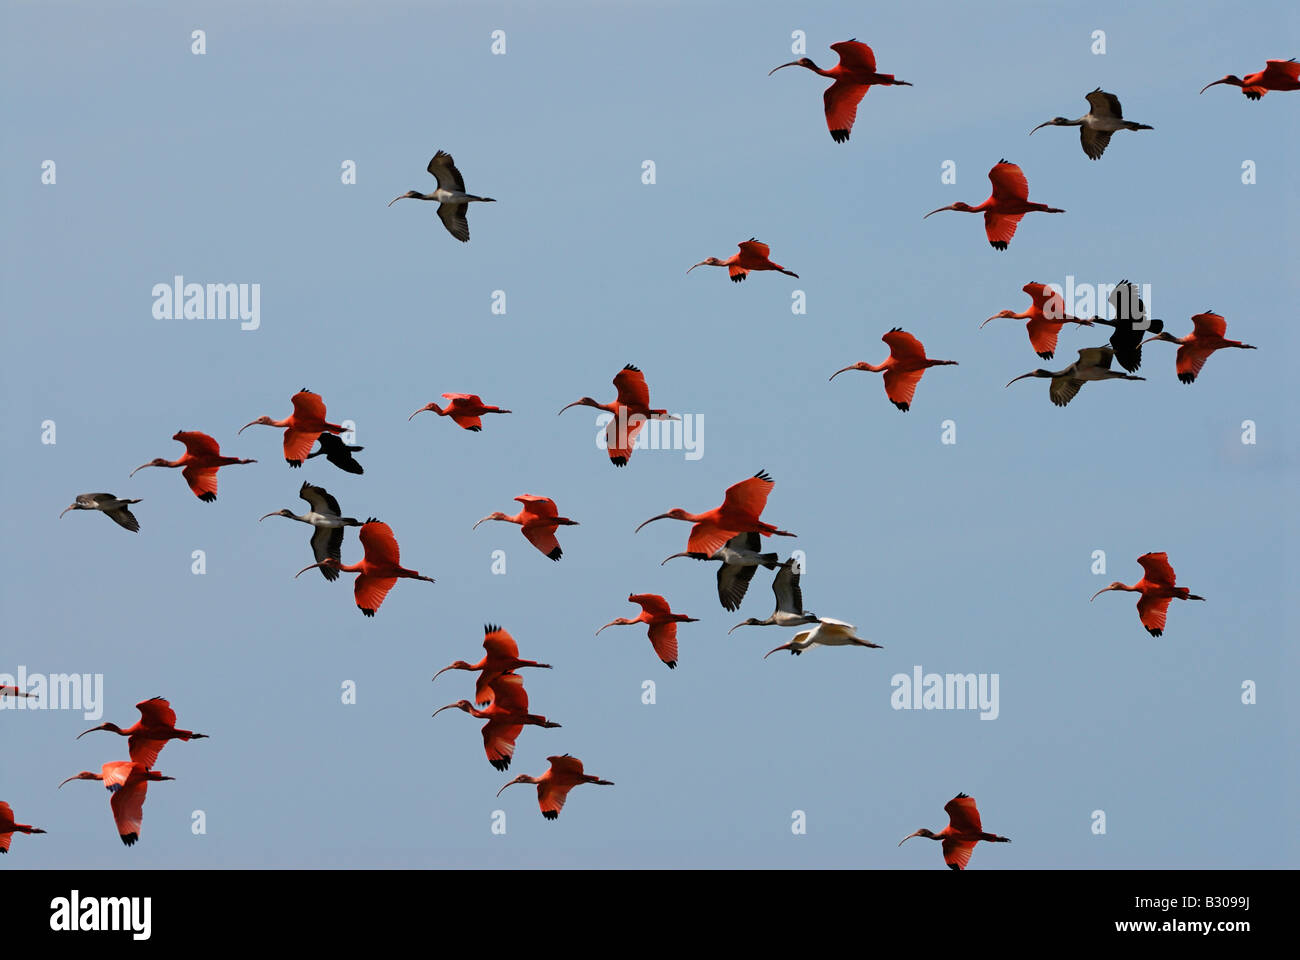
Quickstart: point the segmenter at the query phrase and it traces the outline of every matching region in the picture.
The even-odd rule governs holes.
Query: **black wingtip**
[[[839,129],[837,130],[831,130],[830,134],[836,143],[842,143],[847,142],[850,138],[850,130]]]
[[[557,820],[559,815],[558,811],[549,810],[547,811],[542,811],[543,817],[548,820]]]
[[[675,669],[678,661],[666,661],[666,665],[667,665],[669,669]]]
[[[903,412],[907,412],[910,408],[910,404],[895,401],[891,401],[899,410]]]
[[[128,847],[134,845],[138,840],[138,833],[120,834],[123,843]]]
[[[990,241],[990,244],[995,250],[1004,251],[1008,248],[1008,242],[1004,241]]]
[[[615,456],[610,458],[612,464],[616,467],[625,467],[629,462],[627,457],[619,456]]]
[[[198,499],[204,502],[210,503],[216,501],[216,494],[210,492],[198,495]]]
[[[374,609],[360,608],[363,615],[370,618],[374,617],[376,612]]]
[[[485,636],[492,633],[496,632],[502,629],[499,625],[488,623],[490,624],[485,624],[484,628]]]
[[[562,557],[562,550],[558,545],[554,550],[546,554],[548,558],[554,561],[559,561]]]
[[[499,771],[505,772],[504,771],[508,770],[510,763],[510,758],[508,757],[488,761],[492,766]]]

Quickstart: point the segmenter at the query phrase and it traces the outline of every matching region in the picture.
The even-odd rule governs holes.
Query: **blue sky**
[[[555,866],[941,868],[937,847],[898,839],[945,823],[942,805],[960,790],[976,796],[987,828],[1015,842],[976,851],[970,867],[1278,867],[1294,863],[1296,708],[1295,420],[1296,156],[1299,94],[1273,93],[1257,104],[1209,81],[1300,53],[1300,19],[1289,3],[1166,5],[759,4],[594,4],[5,4],[2,40],[6,96],[4,303],[4,624],[0,671],[103,673],[106,720],[130,724],[137,700],[163,694],[207,740],[165,748],[137,847],[121,846],[99,786],[59,780],[126,755],[125,744],[70,711],[0,711],[0,798],[49,835],[17,839],[5,867]],[[1148,347],[1140,383],[1090,384],[1065,410],[1051,406],[1044,382],[1003,383],[1038,366],[1021,324],[984,318],[1026,305],[1025,282],[1151,283],[1151,311],[1180,336],[1210,307],[1258,351],[1217,353],[1192,387],[1176,382],[1171,344]],[[806,551],[805,601],[817,613],[849,621],[885,648],[760,658],[790,631],[727,628],[773,608],[765,571],[735,615],[717,605],[712,565],[659,561],[685,547],[686,524],[635,525],[675,505],[699,512],[761,467],[777,479],[765,518],[800,535],[770,547]],[[304,479],[328,487],[349,515],[389,522],[407,563],[439,582],[398,584],[372,622],[354,608],[349,583],[292,574],[310,561],[307,527],[259,515],[289,506]],[[477,659],[485,621],[509,628],[525,655],[556,666],[524,675],[534,708],[564,727],[524,730],[508,775],[487,766],[476,720],[434,710],[473,689],[468,674],[431,675],[453,659]],[[620,471],[594,448],[594,411],[554,413],[583,394],[607,401],[625,362],[644,369],[655,405],[705,418],[704,456],[642,450]],[[822,78],[786,69],[794,29],[824,67],[830,43],[856,36],[909,87],[872,90],[847,145],[832,143],[821,112]],[[356,426],[366,475],[350,477],[318,459],[293,472],[281,461],[279,431],[237,428],[263,413],[282,418],[304,384]],[[979,217],[926,211],[988,196],[987,169],[1002,156],[1023,166],[1033,198],[1069,212],[1026,217],[1007,253],[988,248]],[[261,283],[261,325],[153,318],[151,288],[180,274],[195,282]],[[914,669],[999,675],[1000,713],[892,710],[890,677]],[[1163,638],[1141,630],[1130,594],[1087,598],[1106,582],[1139,580],[1138,554],[1161,549],[1204,604],[1174,604]],[[927,372],[906,415],[887,404],[878,374],[831,372],[888,354],[880,335],[899,325],[956,365]],[[470,190],[499,202],[471,208],[469,245],[449,238],[428,204],[388,200],[432,185],[424,166],[437,148],[452,152]],[[176,430],[203,430],[255,465],[223,469],[216,504],[198,503],[175,471],[130,469],[180,452]],[[506,524],[471,525],[523,492],[547,495],[581,525],[559,531],[565,559],[551,564]],[[617,786],[575,790],[557,823],[543,821],[530,790],[497,788],[566,751]],[[1100,162],[1083,157],[1075,130],[1028,130],[1055,115],[1080,116],[1098,85],[1154,131],[1117,134]],[[631,592],[661,593],[686,614],[677,671],[657,662],[641,628],[595,629],[633,612]],[[740,285],[692,265],[755,235],[800,279],[757,273]],[[444,392],[471,392],[514,411],[473,435],[415,409]],[[139,536],[63,506],[95,489],[138,498]],[[1105,336],[1070,327],[1050,368]],[[191,574],[191,551],[205,550],[207,574]],[[190,53],[193,29],[206,31],[206,55]],[[507,811],[507,834],[490,833],[495,809]],[[1106,551],[1107,574],[1091,574],[1093,550]]]

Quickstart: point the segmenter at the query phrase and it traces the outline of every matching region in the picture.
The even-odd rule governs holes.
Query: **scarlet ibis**
[[[325,579],[332,581],[339,578],[339,569],[337,565],[341,560],[341,549],[344,537],[344,528],[350,526],[362,527],[361,521],[350,517],[342,517],[337,499],[321,487],[303,482],[298,496],[307,502],[311,509],[303,515],[297,515],[287,508],[269,513],[260,518],[259,523],[268,517],[281,516],[311,525],[315,529],[309,541],[316,561],[334,560],[336,564],[318,567]]]
[[[491,705],[483,710],[476,709],[469,701],[463,699],[439,708],[432,717],[447,709],[459,709],[474,717],[487,720],[482,729],[484,748],[490,764],[496,769],[502,771],[508,769],[517,738],[525,725],[535,725],[545,728],[559,728],[561,724],[550,721],[544,716],[529,713],[529,701],[521,676],[513,673],[505,673],[491,681],[492,692]]]
[[[678,657],[677,636],[677,622],[698,622],[697,618],[673,613],[668,603],[662,596],[649,594],[630,594],[627,601],[640,605],[643,611],[633,619],[618,618],[603,626],[596,632],[596,636],[609,626],[645,623],[649,626],[648,635],[656,654],[671,669],[675,669]]]
[[[738,609],[759,566],[772,570],[779,565],[778,553],[761,553],[761,537],[757,532],[746,532],[735,535],[711,555],[686,551],[672,555],[661,562],[661,566],[671,559],[679,557],[691,557],[698,560],[717,561],[721,564],[717,572],[717,588],[719,599],[724,609],[731,611]]]
[[[1248,99],[1258,101],[1269,91],[1289,91],[1300,90],[1300,64],[1293,58],[1289,60],[1268,60],[1264,70],[1240,78],[1235,75],[1228,75],[1203,87],[1200,94],[1213,85],[1223,84],[1238,86]]]
[[[918,836],[942,841],[942,854],[945,862],[952,870],[965,870],[977,842],[1010,842],[1010,838],[984,832],[975,799],[963,793],[959,794],[943,807],[949,818],[949,825],[938,833],[922,828],[900,841],[899,847],[908,839]]]
[[[110,493],[85,493],[77,496],[74,503],[70,505],[60,514],[60,518],[70,510],[96,510],[103,513],[119,525],[131,532],[138,532],[140,528],[137,519],[129,509],[129,505],[141,502],[141,499],[121,499]]]
[[[22,698],[34,698],[36,694],[20,691],[18,687],[14,685],[4,685],[0,687],[0,697],[11,696]]]
[[[120,838],[126,846],[134,845],[139,838],[148,783],[176,779],[148,769],[143,764],[133,761],[117,761],[104,764],[100,774],[84,771],[63,781],[60,787],[73,780],[98,780],[103,782],[111,795],[110,805]]]
[[[147,770],[153,767],[161,750],[169,740],[176,739],[185,741],[209,738],[207,735],[175,727],[177,716],[166,698],[156,697],[136,703],[142,718],[133,725],[125,729],[108,722],[82,732],[77,739],[90,732],[109,731],[128,738],[128,750],[132,761],[141,765]]]
[[[8,854],[13,833],[20,832],[27,834],[45,834],[47,830],[16,822],[11,806],[6,802],[0,801],[0,854]],[[559,806],[563,806],[564,798],[563,794],[570,788],[565,786],[559,798]],[[556,813],[546,814],[544,806],[544,815],[553,818],[558,814],[558,807]],[[539,785],[539,800],[541,796],[542,789]],[[579,763],[579,773],[582,767]],[[592,781],[602,783],[606,781]]]
[[[559,525],[580,525],[577,521],[558,516],[557,506],[552,499],[530,494],[526,494],[513,498],[524,505],[518,514],[511,515],[495,512],[477,521],[472,529],[486,521],[500,521],[519,524],[524,537],[542,553],[554,561],[560,560],[563,554],[555,535]]]
[[[795,558],[791,557],[784,562],[774,577],[772,585],[776,600],[776,608],[772,615],[765,619],[750,618],[732,627],[729,634],[741,626],[752,625],[758,626],[773,625],[787,627],[820,622],[817,614],[804,610],[800,582],[801,574],[795,570]]]
[[[585,774],[582,762],[568,754],[546,758],[551,766],[540,778],[521,774],[498,790],[498,797],[508,786],[520,783],[536,784],[538,800],[543,817],[549,820],[557,819],[566,801],[569,790],[580,784],[614,785],[613,782]]]
[[[184,443],[187,452],[174,461],[157,458],[136,468],[129,476],[147,467],[183,467],[182,476],[196,496],[203,502],[214,502],[217,494],[217,470],[224,466],[256,463],[256,460],[221,456],[218,442],[210,435],[194,431],[178,431],[171,439]]]
[[[823,70],[807,57],[778,66],[769,72],[769,76],[784,67],[800,66],[835,82],[824,91],[824,107],[827,125],[833,140],[838,143],[848,141],[860,102],[872,85],[913,85],[907,82],[898,80],[893,75],[877,73],[874,53],[868,45],[853,39],[832,44],[829,48],[838,54],[839,62],[833,67]]]
[[[731,486],[725,491],[724,501],[720,506],[700,514],[692,514],[680,508],[674,508],[665,513],[652,517],[638,526],[634,532],[659,519],[670,518],[694,523],[688,539],[687,551],[710,556],[740,532],[757,532],[764,536],[774,535],[792,537],[798,534],[782,530],[760,519],[774,482],[770,475],[761,470],[752,477]]]
[[[1038,356],[1044,359],[1053,359],[1061,327],[1067,323],[1089,326],[1094,325],[1092,320],[1075,318],[1066,314],[1063,296],[1044,284],[1032,282],[1024,285],[1021,289],[1031,297],[1031,305],[1025,312],[1017,313],[1009,309],[1003,309],[982,323],[980,328],[995,319],[1028,319],[1026,327],[1031,345]]]
[[[484,404],[479,396],[471,394],[451,393],[443,393],[442,399],[449,401],[444,409],[435,402],[431,402],[418,409],[408,418],[408,422],[420,412],[431,411],[441,417],[448,416],[458,425],[467,431],[478,432],[482,429],[481,416],[488,414],[511,414],[510,410]]]
[[[1145,305],[1141,299],[1139,285],[1122,279],[1108,297],[1108,301],[1115,312],[1115,319],[1109,320],[1094,316],[1093,323],[1114,327],[1114,332],[1109,339],[1115,358],[1126,371],[1135,372],[1141,366],[1141,347],[1144,335],[1159,333],[1164,329],[1163,321],[1155,318],[1148,318]]]
[[[836,371],[829,379],[847,371],[854,370],[884,373],[883,382],[888,399],[903,413],[909,410],[916,387],[927,368],[943,365],[957,365],[957,361],[935,360],[927,357],[922,343],[912,335],[894,327],[881,338],[890,348],[890,356],[879,366],[862,361]]]
[[[1226,322],[1224,316],[1208,311],[1192,317],[1194,328],[1192,333],[1182,338],[1176,337],[1167,332],[1163,332],[1142,342],[1164,341],[1178,344],[1179,348],[1176,354],[1176,369],[1178,380],[1186,384],[1193,383],[1212,353],[1223,348],[1257,349],[1252,345],[1225,338]]]
[[[991,196],[982,203],[973,207],[963,202],[959,202],[931,211],[923,219],[935,213],[949,210],[963,212],[982,212],[984,216],[986,235],[991,246],[997,250],[1006,250],[1016,231],[1019,222],[1027,212],[1065,213],[1063,209],[1053,208],[1044,204],[1028,201],[1028,182],[1020,167],[1003,159],[990,170],[989,175],[993,190]]]
[[[520,658],[517,644],[511,635],[502,627],[490,624],[484,627],[485,633],[483,644],[486,655],[476,663],[471,664],[463,660],[457,660],[437,672],[432,679],[449,670],[480,671],[475,688],[475,702],[481,706],[490,704],[495,694],[491,685],[498,677],[524,667],[530,667],[551,669],[551,665]]]
[[[319,448],[308,455],[308,459],[324,455],[328,462],[348,473],[360,475],[364,473],[363,467],[352,457],[351,453],[363,450],[363,446],[346,444],[342,439],[330,433],[323,433],[318,438]]]
[[[724,260],[714,257],[707,258],[688,269],[687,274],[700,265],[728,267],[730,279],[736,283],[742,282],[750,271],[759,271],[774,270],[798,279],[798,275],[769,259],[770,246],[751,237],[750,240],[738,243],[739,252]]]
[[[1156,553],[1147,553],[1137,559],[1144,571],[1144,577],[1132,586],[1116,581],[1094,594],[1090,601],[1102,593],[1110,591],[1137,592],[1141,594],[1137,604],[1140,621],[1153,638],[1161,636],[1165,627],[1167,610],[1172,599],[1205,601],[1204,597],[1191,594],[1188,588],[1176,586],[1176,576],[1164,551]]]
[[[872,648],[883,648],[883,646],[858,637],[855,626],[846,622],[830,618],[820,618],[817,625],[814,629],[799,632],[790,641],[775,648],[765,654],[764,659],[780,650],[789,650],[794,656],[818,646],[856,646]]]
[[[467,218],[467,210],[469,202],[496,202],[493,198],[466,194],[464,181],[450,154],[440,149],[429,162],[427,171],[437,179],[437,189],[432,193],[426,194],[411,190],[391,201],[389,207],[398,200],[408,198],[439,202],[437,214],[448,232],[456,239],[466,243],[470,239]]]
[[[649,391],[644,375],[638,367],[628,364],[615,377],[612,381],[617,390],[616,399],[608,403],[600,403],[592,398],[585,396],[561,408],[557,415],[574,406],[587,406],[609,412],[613,417],[606,428],[606,449],[612,464],[617,467],[626,466],[632,453],[636,437],[648,419],[679,420],[677,416],[669,416],[666,409],[651,409],[649,405]]]
[[[1107,147],[1113,133],[1122,130],[1151,130],[1151,126],[1123,119],[1121,104],[1118,98],[1112,94],[1103,91],[1098,87],[1086,96],[1091,110],[1080,118],[1073,120],[1058,116],[1039,125],[1030,131],[1030,135],[1045,126],[1080,126],[1080,138],[1083,151],[1092,161],[1100,158]]]
[[[353,565],[346,565],[331,557],[304,568],[295,575],[295,579],[307,570],[324,566],[337,566],[342,572],[359,573],[354,583],[354,597],[357,606],[366,617],[373,617],[389,592],[400,578],[414,579],[434,583],[434,579],[400,565],[399,546],[388,524],[369,518],[361,527],[358,534],[364,553],[363,560]]]
[[[1059,371],[1050,371],[1041,368],[1019,376],[1008,382],[1007,387],[1018,380],[1031,377],[1050,379],[1049,396],[1053,404],[1064,407],[1072,400],[1086,382],[1106,379],[1145,380],[1144,377],[1126,374],[1110,369],[1114,351],[1107,347],[1080,349],[1078,361]]]
[[[240,428],[239,434],[250,425],[262,425],[285,428],[283,443],[284,457],[290,467],[299,468],[308,456],[318,437],[326,431],[336,434],[346,431],[343,426],[326,421],[326,407],[321,396],[304,388],[291,398],[294,410],[290,416],[282,420],[275,420],[265,414]]]

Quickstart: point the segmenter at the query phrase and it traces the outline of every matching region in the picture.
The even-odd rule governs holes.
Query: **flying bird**
[[[137,519],[129,509],[129,505],[139,503],[141,499],[121,499],[110,493],[85,493],[77,496],[74,503],[70,505],[60,514],[60,518],[70,510],[96,510],[102,512],[116,523],[131,532],[138,532],[140,528]]]
[[[138,841],[141,827],[148,783],[176,779],[145,768],[143,764],[132,761],[117,761],[104,764],[100,774],[84,771],[63,781],[60,787],[73,780],[101,780],[111,795],[110,805],[119,836],[126,846],[132,846]]]
[[[818,646],[856,646],[872,648],[883,648],[883,646],[857,637],[855,625],[830,618],[819,618],[818,624],[815,628],[797,633],[792,640],[773,649],[766,654],[763,659],[780,650],[789,650],[791,654],[797,656],[806,651]]]
[[[279,421],[264,415],[240,428],[239,433],[253,425],[265,425],[285,429],[283,440],[284,457],[290,467],[298,469],[309,455],[317,439],[325,432],[336,434],[343,433],[346,428],[341,425],[330,423],[326,420],[326,407],[320,395],[303,388],[291,398],[294,410],[289,417]]]
[[[883,382],[888,399],[903,413],[909,410],[916,387],[927,368],[943,365],[957,365],[957,361],[935,360],[927,357],[922,343],[912,335],[894,327],[881,338],[890,348],[890,356],[878,366],[862,361],[843,368],[831,375],[830,380],[841,373],[854,370],[884,373]]]
[[[318,567],[325,579],[332,581],[338,579],[344,528],[348,526],[362,527],[361,521],[350,517],[342,517],[337,499],[321,487],[303,482],[298,496],[309,504],[310,510],[302,515],[297,515],[287,508],[269,513],[260,518],[259,522],[271,516],[281,516],[311,525],[315,529],[309,541],[316,561],[334,560],[334,564]]]
[[[498,790],[498,797],[508,786],[520,783],[536,784],[538,800],[543,817],[549,820],[557,819],[566,801],[568,793],[573,787],[584,784],[614,785],[613,782],[585,774],[582,762],[567,754],[548,757],[550,768],[538,778],[521,774]]]
[[[638,526],[634,532],[659,519],[670,518],[694,523],[687,542],[687,551],[710,556],[739,533],[756,532],[766,536],[797,536],[759,519],[775,482],[765,471],[761,470],[752,477],[731,486],[725,491],[724,502],[718,507],[700,514],[692,514],[680,508],[674,508],[665,513],[652,517]]]
[[[678,657],[677,634],[677,624],[681,622],[698,622],[698,619],[672,612],[668,603],[662,596],[650,594],[630,594],[627,601],[640,605],[643,611],[634,618],[618,618],[603,626],[596,632],[596,636],[609,626],[645,623],[649,626],[648,635],[656,654],[671,669],[675,669]]]
[[[1113,327],[1114,331],[1109,340],[1117,361],[1127,371],[1134,372],[1141,367],[1141,345],[1146,334],[1157,334],[1164,330],[1163,320],[1147,317],[1146,307],[1141,299],[1139,285],[1122,279],[1107,299],[1115,314],[1115,319],[1111,320],[1098,317],[1092,317],[1094,323]]]
[[[1068,322],[1091,327],[1093,320],[1075,318],[1066,313],[1063,295],[1044,284],[1033,282],[1023,285],[1022,290],[1031,296],[1031,306],[1021,314],[1005,308],[982,323],[980,328],[995,319],[1027,319],[1026,327],[1031,345],[1039,357],[1052,360],[1057,344],[1058,336],[1062,326]]]
[[[346,565],[331,557],[304,568],[295,575],[295,579],[307,570],[324,566],[336,566],[340,571],[359,574],[354,583],[354,596],[356,604],[365,617],[374,617],[377,610],[398,579],[407,578],[433,583],[434,578],[421,575],[417,571],[401,566],[399,546],[389,525],[370,517],[361,527],[358,536],[364,551],[363,559],[354,565]]]
[[[778,553],[761,553],[761,536],[756,532],[746,532],[735,535],[711,555],[700,553],[683,552],[674,554],[662,561],[661,566],[673,558],[688,557],[703,561],[719,561],[721,564],[717,572],[717,588],[719,599],[724,609],[731,611],[738,609],[759,566],[772,570],[779,565]]]
[[[772,586],[776,601],[776,608],[772,615],[765,619],[750,618],[732,627],[728,634],[740,627],[748,625],[761,626],[773,625],[787,627],[820,622],[817,614],[804,610],[800,582],[801,574],[796,568],[796,558],[790,557],[781,566],[773,580]]]
[[[178,739],[184,741],[208,738],[208,735],[175,727],[177,716],[166,698],[154,697],[135,704],[141,716],[139,721],[125,729],[108,722],[82,732],[77,739],[90,732],[109,731],[128,738],[128,750],[132,761],[142,766],[147,770],[153,767],[160,752],[169,740]]]
[[[942,841],[942,853],[945,864],[954,870],[964,870],[968,864],[976,843],[980,841],[991,842],[1010,842],[1010,838],[984,832],[975,799],[963,793],[959,794],[943,807],[949,818],[949,825],[937,833],[922,828],[900,841],[899,847],[908,839],[918,836]]]
[[[441,417],[449,417],[463,429],[474,432],[480,432],[482,428],[481,416],[488,414],[511,414],[510,410],[484,404],[479,396],[471,394],[451,393],[443,393],[442,399],[449,401],[444,408],[435,402],[431,402],[418,409],[408,418],[408,422],[420,412],[431,411]]]
[[[1176,354],[1176,369],[1178,380],[1186,384],[1193,383],[1211,354],[1222,348],[1257,349],[1252,345],[1225,338],[1226,322],[1224,316],[1208,311],[1191,317],[1194,327],[1193,332],[1182,338],[1176,337],[1167,332],[1163,332],[1142,342],[1164,341],[1178,344],[1179,348]]]
[[[1176,586],[1176,577],[1165,552],[1143,554],[1138,560],[1144,571],[1143,579],[1130,586],[1116,581],[1094,594],[1090,601],[1102,593],[1109,591],[1137,592],[1141,594],[1137,604],[1140,621],[1153,638],[1161,636],[1165,628],[1167,611],[1172,599],[1205,601],[1204,597],[1191,594],[1189,588]]]
[[[48,831],[30,825],[16,822],[11,806],[6,802],[0,801],[0,854],[8,854],[13,834],[19,832],[26,834],[44,834]],[[555,813],[547,814],[544,806],[543,814],[553,819],[558,813],[558,807]],[[559,806],[563,805],[564,798],[562,792],[559,798]],[[606,781],[594,781],[590,782],[606,783]],[[539,785],[539,800],[541,795],[541,789]],[[582,764],[578,764],[579,772]],[[568,786],[563,791],[567,792]]]
[[[324,455],[331,464],[348,473],[359,475],[364,473],[363,467],[353,458],[352,453],[364,450],[363,446],[346,444],[341,438],[330,433],[323,432],[318,438],[319,448],[308,455],[308,459]]]
[[[687,273],[701,265],[727,267],[731,281],[737,283],[744,280],[750,271],[761,271],[774,270],[798,279],[798,275],[769,259],[770,246],[751,237],[750,240],[739,243],[739,252],[724,260],[714,257],[707,258],[688,269]]]
[[[1028,200],[1028,182],[1020,167],[1003,159],[990,170],[989,177],[993,187],[991,196],[976,207],[960,202],[931,211],[923,219],[935,213],[949,210],[963,212],[983,212],[987,239],[995,250],[1006,250],[1023,216],[1029,212],[1063,213],[1067,211]]]
[[[1019,376],[1008,382],[1007,387],[1018,380],[1031,377],[1050,379],[1049,394],[1052,403],[1061,407],[1067,406],[1086,382],[1110,379],[1145,380],[1144,377],[1126,374],[1110,369],[1114,351],[1107,347],[1096,347],[1079,350],[1079,360],[1060,371],[1050,371],[1041,368]]]
[[[486,521],[500,521],[519,524],[524,537],[543,554],[554,561],[560,560],[563,554],[555,535],[559,525],[580,525],[577,521],[558,516],[558,511],[553,499],[530,494],[526,494],[513,498],[524,505],[517,514],[510,515],[500,512],[495,512],[477,521],[472,529]]]
[[[680,420],[675,416],[669,416],[666,409],[652,409],[649,405],[649,391],[643,372],[637,367],[628,363],[612,381],[617,390],[616,399],[608,403],[600,403],[587,395],[560,409],[559,414],[574,406],[587,406],[608,412],[613,416],[606,428],[606,449],[612,464],[616,467],[626,466],[633,451],[636,438],[647,420]]]
[[[1289,91],[1300,90],[1300,64],[1293,58],[1289,60],[1268,60],[1264,70],[1240,78],[1235,75],[1228,75],[1203,87],[1200,94],[1213,85],[1224,84],[1240,87],[1244,95],[1250,100],[1259,101],[1268,91]]]
[[[1122,130],[1151,130],[1151,126],[1123,119],[1122,111],[1119,99],[1112,94],[1103,91],[1098,87],[1086,96],[1091,110],[1080,118],[1073,120],[1058,116],[1039,125],[1030,131],[1030,135],[1045,126],[1080,126],[1080,138],[1083,151],[1092,161],[1100,158],[1106,149],[1113,133]]]
[[[517,739],[525,725],[535,725],[545,728],[559,728],[561,724],[550,721],[544,716],[529,713],[529,700],[520,675],[506,672],[491,682],[492,692],[491,705],[483,710],[476,709],[469,701],[463,699],[439,708],[432,717],[447,709],[459,709],[474,717],[487,720],[482,729],[482,736],[488,761],[497,770],[504,771],[509,767]]]
[[[157,458],[134,469],[129,476],[147,467],[182,467],[182,477],[196,496],[203,502],[214,502],[217,494],[217,470],[224,466],[256,463],[256,460],[221,456],[218,442],[210,435],[194,431],[178,431],[171,439],[184,443],[187,452],[174,461]]]
[[[838,54],[839,62],[833,67],[823,70],[806,57],[778,66],[769,72],[769,77],[783,67],[798,66],[835,81],[824,91],[824,109],[828,128],[834,141],[838,143],[848,142],[859,104],[872,85],[913,85],[905,81],[897,80],[894,75],[877,73],[874,53],[869,46],[853,39],[832,44],[829,48]]]
[[[479,671],[475,689],[475,702],[480,706],[492,704],[494,693],[491,684],[501,676],[525,667],[545,668],[550,669],[551,665],[520,658],[517,645],[512,636],[502,627],[489,624],[484,627],[485,635],[483,643],[486,655],[476,663],[471,664],[463,660],[457,660],[437,672],[432,679],[449,670]]]
[[[464,181],[450,154],[440,149],[429,162],[427,169],[437,180],[437,189],[432,193],[426,194],[411,190],[391,201],[389,207],[398,200],[408,198],[439,202],[437,214],[448,232],[459,241],[468,242],[470,237],[467,219],[467,211],[469,202],[495,202],[494,198],[466,194]]]

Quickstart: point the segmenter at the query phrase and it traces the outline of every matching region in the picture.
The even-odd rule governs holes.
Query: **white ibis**
[[[355,518],[342,517],[338,501],[323,488],[303,482],[298,496],[307,502],[311,509],[303,515],[297,515],[287,508],[269,513],[260,518],[259,522],[271,516],[280,516],[306,523],[315,527],[310,542],[316,561],[321,562],[331,559],[337,563],[320,566],[319,570],[326,579],[332,581],[339,578],[339,565],[345,527],[352,526],[361,527],[362,523]]]
[[[796,656],[816,646],[857,646],[882,649],[881,645],[862,639],[856,635],[855,626],[846,622],[830,618],[820,618],[814,629],[799,632],[787,643],[777,647],[765,654],[764,659],[780,650],[787,649]]]
[[[1079,360],[1060,371],[1038,369],[1019,376],[1008,382],[1008,386],[1020,379],[1031,377],[1050,379],[1049,395],[1053,404],[1064,407],[1072,400],[1086,382],[1111,379],[1142,380],[1146,378],[1110,370],[1114,350],[1107,347],[1095,347],[1079,350]]]
[[[363,446],[346,444],[340,437],[329,433],[322,433],[318,439],[319,448],[307,455],[307,460],[322,455],[333,465],[346,472],[359,475],[364,473],[363,467],[353,458],[352,453],[364,450]]]
[[[1115,95],[1102,91],[1100,86],[1086,96],[1090,106],[1090,112],[1075,120],[1058,116],[1039,125],[1030,131],[1030,135],[1045,126],[1080,126],[1080,138],[1083,151],[1092,161],[1100,158],[1106,149],[1113,133],[1122,130],[1151,130],[1151,126],[1123,119],[1120,101]]]
[[[470,238],[467,217],[467,207],[470,202],[496,202],[493,198],[466,194],[464,181],[450,154],[440,149],[429,162],[427,169],[436,179],[438,186],[434,193],[426,194],[411,190],[389,202],[389,207],[398,200],[407,198],[439,202],[437,214],[451,236],[463,242],[468,242]]]
[[[1157,334],[1163,331],[1163,320],[1147,318],[1145,303],[1141,300],[1139,285],[1121,279],[1107,300],[1115,312],[1115,320],[1094,317],[1092,322],[1115,328],[1109,340],[1116,359],[1126,371],[1135,372],[1141,366],[1141,345],[1146,334]]]
[[[141,502],[141,499],[121,499],[110,493],[82,493],[76,497],[74,504],[70,505],[60,514],[60,518],[70,510],[96,510],[102,512],[119,525],[131,532],[139,532],[139,523],[129,509],[129,505]]]
[[[721,561],[717,574],[717,587],[719,599],[725,610],[732,611],[738,609],[759,566],[769,569],[775,569],[779,563],[778,553],[761,553],[761,537],[756,531],[737,534],[711,555],[688,551],[671,555],[662,562],[661,566],[671,559],[679,557],[690,557],[704,561]]]
[[[780,568],[774,577],[772,585],[776,601],[776,608],[772,615],[765,619],[750,618],[728,630],[729,634],[741,626],[750,625],[762,626],[771,625],[788,627],[820,622],[819,618],[811,612],[806,612],[803,607],[803,601],[799,583],[801,574],[795,571],[795,557],[790,557]]]

